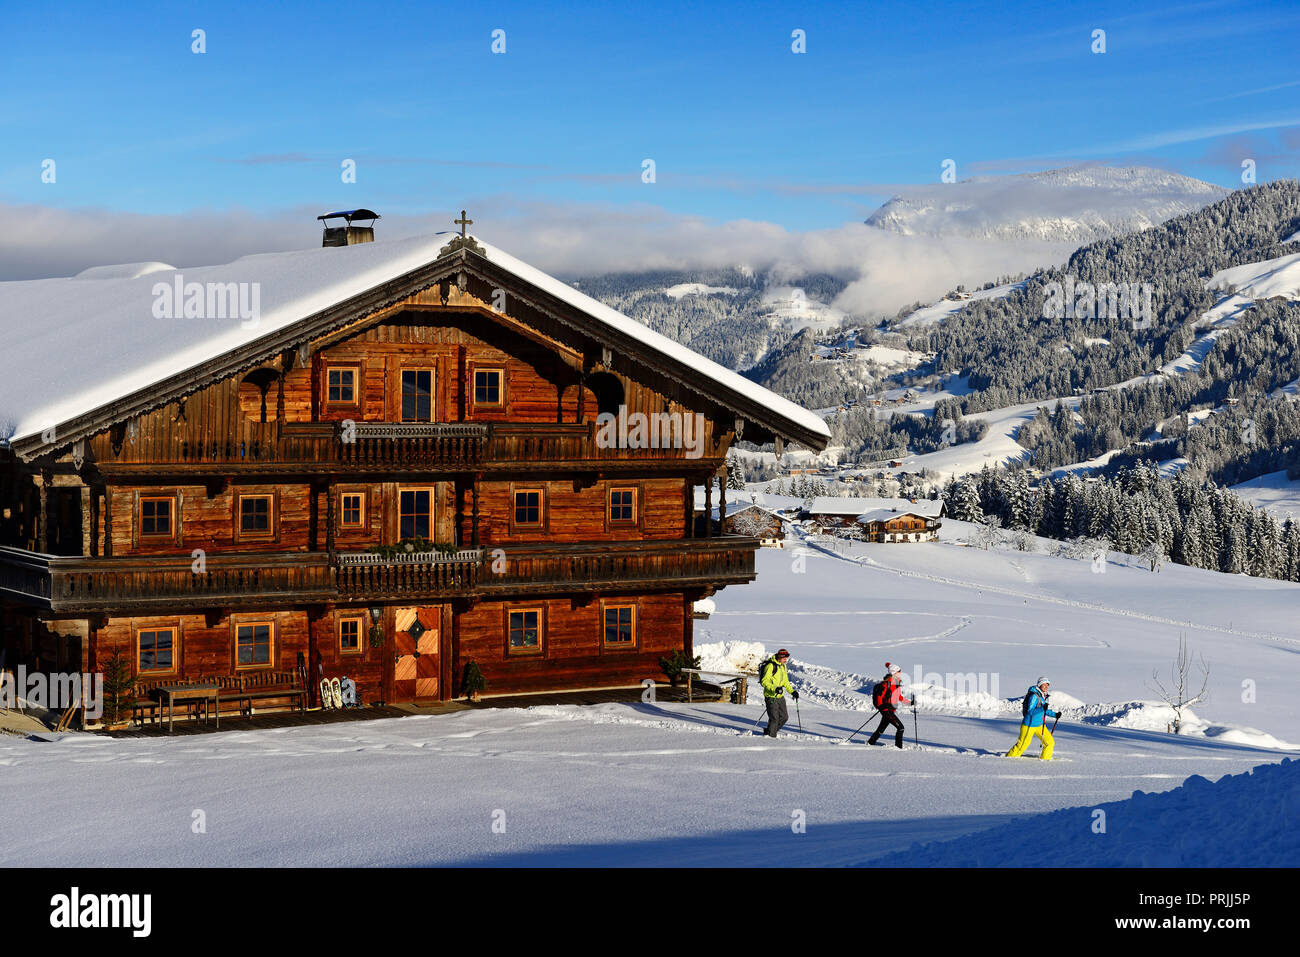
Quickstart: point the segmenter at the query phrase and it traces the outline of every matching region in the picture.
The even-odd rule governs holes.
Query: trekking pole
[[[912,709],[914,725],[914,745],[919,751],[919,731],[917,717],[917,713],[915,693],[914,694],[912,704]]]
[[[873,714],[855,731],[851,734],[845,740],[846,743],[852,739],[856,734],[861,732],[866,726],[877,715]]]
[[[796,710],[799,726],[800,733],[802,734],[803,732],[801,720],[801,716],[799,708],[799,701],[797,697],[795,700],[796,706]]]

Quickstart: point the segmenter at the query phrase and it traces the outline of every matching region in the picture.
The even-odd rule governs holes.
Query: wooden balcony
[[[611,474],[660,470],[679,473],[685,469],[716,468],[719,463],[710,459],[702,448],[699,455],[685,447],[647,448],[602,447],[594,423],[503,423],[491,425],[482,471],[507,471],[517,467],[519,462],[529,462],[543,472],[550,464],[563,471],[596,471]]]
[[[740,536],[722,536],[713,538],[634,542],[519,545],[499,546],[504,565],[498,573],[493,570],[493,546],[487,546],[486,566],[476,591],[483,596],[608,591],[666,591],[746,583],[755,579],[755,553],[759,540]]]
[[[338,554],[337,559],[337,586],[339,598],[345,600],[382,601],[396,599],[442,599],[468,595],[475,590],[483,565],[483,550],[468,549],[449,554],[419,553],[395,557],[387,557],[366,552]]]
[[[756,539],[737,536],[645,542],[511,545],[391,557],[365,552],[344,553],[308,552],[210,554],[199,571],[191,557],[101,558],[59,557],[0,546],[0,597],[59,614],[147,614],[211,608],[245,608],[329,602],[356,604],[398,601],[439,601],[454,598],[477,599],[522,595],[638,591],[671,591],[739,584],[753,580]]]
[[[406,469],[463,471],[475,468],[483,461],[490,426],[482,423],[385,423],[355,422],[351,424],[337,424],[334,431],[334,448],[338,464],[348,471],[361,470],[393,471]]]
[[[0,547],[0,595],[57,612],[86,613],[116,609],[146,612],[184,608],[264,606],[278,602],[300,602],[328,600],[336,594],[332,571],[325,553],[274,553],[208,556],[201,567],[189,555],[173,557],[91,558],[53,556]]]
[[[92,444],[95,462],[104,475],[124,477],[139,475],[290,475],[500,472],[517,471],[523,462],[540,470],[599,472],[604,473],[703,470],[718,463],[687,448],[603,448],[592,423],[437,423],[331,422],[242,423],[236,435],[221,439],[129,442],[116,446],[102,436]]]

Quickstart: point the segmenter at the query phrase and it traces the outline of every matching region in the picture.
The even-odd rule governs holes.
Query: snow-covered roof
[[[0,353],[5,359],[5,374],[0,377],[0,435],[15,443],[88,414],[227,354],[254,345],[306,318],[385,285],[437,260],[454,234],[441,233],[404,239],[245,256],[227,264],[176,269],[161,262],[95,267],[71,278],[0,282]],[[803,433],[830,438],[823,419],[477,238],[478,253],[490,262],[664,358],[687,367],[697,388],[741,395]],[[245,283],[246,303],[256,303],[256,318],[183,318],[160,307],[161,291],[177,285]]]
[[[844,497],[820,496],[814,498],[808,510],[812,514],[840,515],[856,517],[865,513],[877,511],[900,513],[907,512],[930,517],[939,517],[944,504],[942,500],[918,499],[914,501],[904,498],[858,497]]]
[[[923,518],[933,519],[938,517],[937,510],[922,510],[915,507],[909,507],[905,509],[881,508],[869,510],[856,517],[860,524],[886,521],[906,515],[910,515]]]

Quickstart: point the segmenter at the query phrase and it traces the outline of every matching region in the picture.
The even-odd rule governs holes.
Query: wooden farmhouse
[[[852,497],[816,497],[803,514],[819,532],[830,534],[853,534],[873,542],[907,542],[935,540],[945,511],[944,500]]]
[[[730,533],[758,537],[761,547],[783,548],[785,539],[785,526],[789,520],[772,510],[754,503],[737,503],[737,507],[729,508],[725,521],[724,530]]]
[[[939,519],[943,512],[943,501],[935,500],[896,506],[884,506],[871,509],[858,516],[857,523],[861,527],[864,540],[871,542],[888,543],[933,541],[938,539],[938,531],[942,524]]]
[[[462,231],[379,243],[345,237],[319,249],[249,256],[227,265],[178,270],[160,263],[99,267],[68,279],[0,283],[0,565],[0,627],[8,665],[55,671],[99,670],[117,652],[141,682],[209,681],[234,688],[303,673],[311,697],[320,677],[352,677],[364,703],[444,700],[460,696],[467,663],[480,666],[489,695],[632,685],[662,675],[658,661],[675,649],[692,650],[692,606],[722,587],[753,581],[758,540],[692,521],[695,487],[725,508],[725,458],[734,439],[823,448],[830,437],[822,419]]]

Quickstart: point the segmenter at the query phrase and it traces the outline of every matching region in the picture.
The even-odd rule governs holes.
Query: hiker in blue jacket
[[[1061,714],[1048,708],[1048,690],[1051,684],[1047,677],[1041,675],[1034,685],[1028,689],[1022,707],[1023,719],[1018,739],[1006,757],[1018,757],[1022,755],[1035,736],[1042,740],[1041,759],[1051,760],[1054,747],[1053,737],[1046,725],[1046,717],[1059,718]]]

